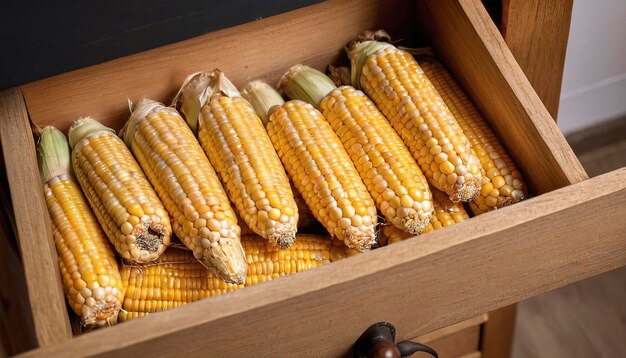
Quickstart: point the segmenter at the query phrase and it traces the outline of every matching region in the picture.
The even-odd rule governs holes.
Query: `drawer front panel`
[[[391,321],[399,332],[398,340],[408,339],[500,307],[626,264],[626,223],[622,220],[626,207],[626,169],[621,169],[464,222],[419,238],[408,240],[293,276],[201,301],[170,311],[155,314],[114,327],[78,337],[65,344],[30,352],[29,356],[85,355],[106,356],[111,354],[127,356],[173,354],[184,346],[187,356],[204,356],[208,351],[217,356],[237,356],[251,352],[282,356],[304,355],[313,349],[321,356],[337,356],[345,353],[365,327],[380,321]],[[592,227],[589,222],[603,223]]]

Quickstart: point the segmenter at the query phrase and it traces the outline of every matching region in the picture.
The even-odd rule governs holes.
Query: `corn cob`
[[[316,221],[306,203],[295,187],[290,183],[292,192],[298,209],[298,223],[297,227],[298,231],[302,233],[311,232],[312,227]],[[246,225],[244,221],[237,215],[238,222],[240,223],[241,231],[241,236],[256,235],[256,233]]]
[[[408,147],[431,184],[438,189],[444,191],[455,201],[470,201],[479,193],[482,179],[480,162],[472,152],[470,144],[442,99],[412,56],[389,43],[367,40],[376,36],[365,36],[365,38],[354,41],[347,47],[352,67],[352,84],[357,88],[361,88],[374,102],[389,121]]]
[[[254,232],[267,239],[275,246],[286,248],[293,244],[297,230],[298,212],[287,176],[275,151],[262,123],[251,106],[221,71],[195,73],[187,78],[174,102],[180,106],[190,127],[197,129],[198,138],[209,159],[215,168],[239,214]]]
[[[203,265],[214,271],[219,278],[232,283],[243,283],[246,273],[245,257],[240,241],[240,231],[237,220],[222,186],[216,174],[190,129],[175,109],[144,98],[134,109],[122,133],[124,140],[135,156],[173,219],[172,226],[175,233]]]
[[[176,307],[208,297],[225,293],[244,287],[244,285],[228,284],[218,279],[196,262],[188,251],[170,248],[154,263],[144,266],[123,266],[121,271],[125,289],[125,297],[119,321],[129,320],[151,313]],[[298,235],[295,243],[288,249],[277,249],[260,236],[242,236],[242,243],[245,249],[248,268],[245,286],[275,279],[282,276],[314,268],[330,262],[331,239],[310,235]]]
[[[296,65],[290,69],[281,81],[282,88],[289,98],[303,100],[319,107],[341,141],[369,191],[377,206],[388,222],[402,230],[415,234],[421,233],[428,224],[432,211],[431,195],[427,181],[411,154],[388,122],[376,107],[363,93],[350,86],[336,87],[329,78],[319,71],[304,65]]]
[[[424,231],[423,234],[467,220],[469,217],[462,204],[452,202],[446,194],[436,189],[431,188],[433,194],[434,212],[429,225]],[[382,225],[379,236],[379,244],[383,246],[397,242],[415,236],[402,231],[391,225]]]
[[[514,203],[523,199],[526,195],[526,189],[521,174],[496,137],[471,101],[443,65],[431,56],[422,56],[418,58],[421,67],[426,75],[440,94],[470,142],[480,161],[483,169],[483,179],[481,191],[470,204],[473,213],[478,214]]]
[[[286,169],[296,188],[300,192],[316,219],[322,223],[329,233],[345,243],[349,247],[359,251],[368,250],[375,242],[375,227],[377,223],[377,213],[372,199],[340,141],[320,112],[305,102],[294,100],[285,103],[280,95],[269,84],[259,81],[248,83],[243,93],[250,101],[262,120],[267,120],[267,131]]]
[[[81,322],[88,330],[96,327],[116,324],[123,297],[123,288],[119,270],[112,250],[77,183],[70,173],[70,154],[67,140],[61,132],[53,127],[47,127],[42,130],[38,145],[38,156],[46,203],[51,219],[53,236],[59,259],[59,263],[65,294],[70,306],[81,318]]]
[[[146,315],[151,312],[156,312],[173,308],[208,297],[232,291],[244,285],[227,283],[208,270],[196,260],[192,251],[170,248],[156,261],[147,265],[123,265],[121,269],[122,279],[124,286],[124,299],[123,308],[120,314],[120,321],[125,321]]]
[[[113,130],[88,117],[79,119],[70,127],[69,140],[72,150],[72,165],[76,176],[100,224],[117,251],[123,258],[141,263],[155,260],[165,249],[170,242],[171,229],[169,217],[148,181],[135,160],[120,138],[116,136]]]

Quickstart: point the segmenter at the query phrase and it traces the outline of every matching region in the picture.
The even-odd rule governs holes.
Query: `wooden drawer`
[[[288,356],[334,356],[345,354],[364,329],[376,321],[391,321],[398,330],[398,339],[409,339],[535,295],[626,264],[626,169],[619,170],[590,180],[522,72],[479,0],[410,1],[402,0],[330,0],[317,5],[243,25],[0,92],[0,134],[28,291],[35,338],[40,348],[29,351],[26,356],[162,356],[183,353],[188,356],[238,356],[257,355]],[[418,38],[426,38],[478,105],[524,174],[534,198],[427,235],[362,254],[314,270],[209,299],[73,338],[59,280],[58,268],[35,158],[35,151],[28,120],[66,129],[77,116],[89,114],[118,129],[127,115],[126,97],[136,100],[143,94],[167,102],[188,73],[218,66],[238,85],[260,76],[274,83],[291,64],[303,62],[320,68],[342,56],[341,48],[362,29],[384,28],[410,45]]]
[[[440,358],[457,358],[480,350],[480,339],[482,326],[488,319],[488,315],[484,314],[465,321],[454,324],[412,339],[410,340],[426,344],[436,350]]]

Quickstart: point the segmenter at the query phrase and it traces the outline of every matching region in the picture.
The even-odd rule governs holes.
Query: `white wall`
[[[568,46],[566,55],[558,119],[558,124],[562,131],[567,134],[602,121],[626,115],[626,0],[574,0],[573,11]]]

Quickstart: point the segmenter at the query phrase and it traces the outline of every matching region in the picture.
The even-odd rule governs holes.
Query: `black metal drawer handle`
[[[391,323],[385,322],[379,322],[369,327],[357,340],[353,345],[352,354],[354,358],[388,358],[407,357],[417,352],[423,352],[428,353],[433,357],[438,358],[438,354],[434,349],[422,344],[410,341],[403,341],[396,344],[395,342],[396,332],[395,328]]]

